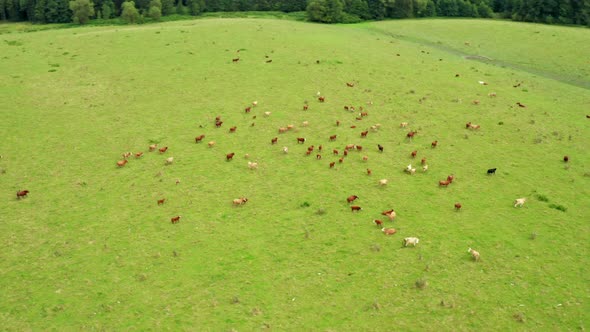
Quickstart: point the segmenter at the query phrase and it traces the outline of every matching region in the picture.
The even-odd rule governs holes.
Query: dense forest
[[[199,15],[204,12],[247,11],[276,11],[289,12],[306,11],[309,20],[323,23],[355,22],[366,20],[379,20],[393,18],[432,17],[494,17],[507,18],[519,21],[536,22],[554,24],[567,24],[590,25],[590,0],[138,0],[132,1],[110,0],[0,0],[0,21],[28,21],[38,23],[65,23],[69,22],[84,23],[91,19],[108,19],[118,17],[129,23],[141,22],[146,18],[157,21],[162,17],[174,14],[189,15]]]

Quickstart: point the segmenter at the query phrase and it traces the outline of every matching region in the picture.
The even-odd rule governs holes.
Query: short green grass
[[[2,34],[0,46],[0,130],[0,243],[0,319],[7,330],[314,330],[433,330],[585,330],[588,326],[590,283],[588,264],[590,181],[588,138],[590,90],[511,68],[476,62],[449,51],[467,40],[486,40],[481,25],[493,26],[501,37],[517,32],[534,36],[539,25],[469,20],[379,22],[352,26],[330,26],[278,20],[246,19],[208,19],[128,27],[99,27]],[[541,53],[564,49],[563,76],[575,77],[586,70],[570,40],[588,39],[588,29],[543,27],[544,32],[558,35],[549,50],[540,38],[523,39],[532,52],[515,55],[509,42],[498,40],[493,54],[507,64],[525,58],[540,71],[553,71],[550,64],[534,60]],[[371,223],[383,210],[395,208],[397,234],[387,237]],[[363,152],[352,152],[332,170],[327,165],[338,158],[329,153],[348,144],[363,145]],[[428,172],[410,176],[402,171],[410,163],[419,167],[420,158],[427,157]],[[145,153],[119,169],[115,164],[126,151]],[[345,199],[356,193],[362,212],[352,214]],[[323,146],[322,159],[304,155],[308,145]],[[429,21],[452,31],[442,37],[430,34]],[[420,237],[417,248],[401,248],[405,236]],[[430,43],[394,37],[408,30]],[[151,143],[170,147],[164,155],[146,150]],[[451,173],[457,178],[447,189],[436,185]],[[473,262],[466,250],[471,247],[481,252],[481,262]],[[360,139],[360,132],[377,123],[382,127]],[[250,199],[244,206],[232,206],[232,199],[244,196]],[[518,196],[529,199],[522,209],[511,206]],[[17,201],[15,191],[28,188],[30,196]],[[479,132],[464,129],[467,121],[481,125]],[[279,135],[278,128],[292,123],[296,129]],[[259,102],[249,115],[243,111],[253,100]],[[419,131],[411,142],[405,138],[408,130]],[[248,170],[247,161],[259,162],[258,170]],[[220,129],[212,125],[219,114],[224,122]],[[357,113],[345,112],[343,105],[355,105]],[[361,105],[369,115],[356,121]],[[194,137],[205,133],[204,143],[195,144]],[[487,168],[498,167],[497,175],[487,176]],[[180,223],[171,225],[170,217],[182,215]],[[174,165],[164,166],[164,159],[173,155]],[[376,185],[380,178],[390,179],[386,187]],[[316,100],[318,91],[327,98],[324,104]],[[454,212],[453,203],[462,202],[462,211]],[[224,161],[228,152],[235,152],[234,161]],[[306,137],[306,143],[297,145],[295,137]],[[416,161],[409,157],[412,150],[419,150]],[[155,200],[166,197],[166,203],[158,207]],[[278,135],[278,145],[269,144]]]

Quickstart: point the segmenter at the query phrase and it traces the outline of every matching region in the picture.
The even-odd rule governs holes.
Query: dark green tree
[[[140,18],[139,12],[135,6],[135,2],[133,1],[127,1],[122,4],[122,8],[121,17],[123,20],[129,24],[134,24],[138,22]]]
[[[113,17],[114,15],[114,3],[110,0],[106,0],[108,1],[103,2],[102,7],[102,15],[103,19],[109,19]]]
[[[75,0],[69,2],[69,7],[72,12],[72,19],[74,23],[79,24],[84,24],[88,22],[90,18],[95,15],[94,4],[90,0]]]
[[[161,7],[162,15],[165,16],[175,13],[174,0],[162,0],[161,3]]]

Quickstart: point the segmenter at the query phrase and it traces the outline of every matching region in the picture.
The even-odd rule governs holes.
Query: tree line
[[[163,16],[175,14],[196,16],[206,12],[274,11],[291,12],[305,11],[310,21],[326,23],[350,23],[368,20],[379,20],[395,18],[434,17],[497,17],[530,22],[586,25],[590,26],[590,0],[133,0],[0,0],[0,21],[28,21],[38,23],[66,23],[71,22],[83,24],[90,19],[108,19],[119,17],[129,23],[140,23],[147,17],[153,20],[158,20]]]

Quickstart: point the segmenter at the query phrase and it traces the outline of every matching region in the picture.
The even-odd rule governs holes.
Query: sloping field
[[[553,62],[536,61],[539,54],[563,50],[559,72],[565,77],[588,81],[587,46],[572,47],[572,40],[589,39],[589,30],[473,20],[379,22],[354,26],[331,26],[261,19],[210,19],[130,27],[81,28],[0,35],[0,156],[0,320],[6,330],[340,330],[583,330],[589,328],[589,309],[590,131],[590,90],[532,72],[555,72]],[[517,32],[528,48],[517,56],[506,36]],[[465,59],[464,54],[482,55],[501,60],[504,66]],[[501,37],[490,47],[481,25],[493,27]],[[119,168],[116,164],[127,151],[144,154]],[[397,229],[397,234],[385,236],[372,220],[381,218],[385,227]],[[360,212],[352,212],[345,198],[357,194]],[[417,247],[401,247],[404,237],[419,237]],[[449,29],[435,36],[422,22]],[[361,145],[363,150],[342,155],[347,144]],[[398,214],[393,223],[380,213],[391,208]],[[520,70],[516,57],[534,65],[532,70]],[[437,184],[452,173],[456,179],[446,188]],[[482,259],[475,263],[466,249],[479,250]],[[147,151],[150,144],[169,148],[165,153]],[[527,197],[524,207],[514,208],[514,198]],[[232,200],[247,196],[248,203],[234,207]],[[16,199],[15,191],[29,189],[27,198]],[[411,163],[417,170],[413,176],[402,171]],[[486,52],[471,52],[464,41]],[[482,126],[478,130],[466,129],[466,122]],[[548,49],[544,35],[555,34]],[[247,162],[258,162],[258,169],[249,170]],[[294,128],[281,134],[277,129],[290,125]],[[220,128],[214,125],[216,115],[224,122]],[[418,132],[412,140],[405,138],[410,130]],[[421,159],[426,157],[427,173],[422,171]],[[173,216],[183,216],[177,224],[170,223]],[[201,143],[194,143],[197,135],[206,135]]]

